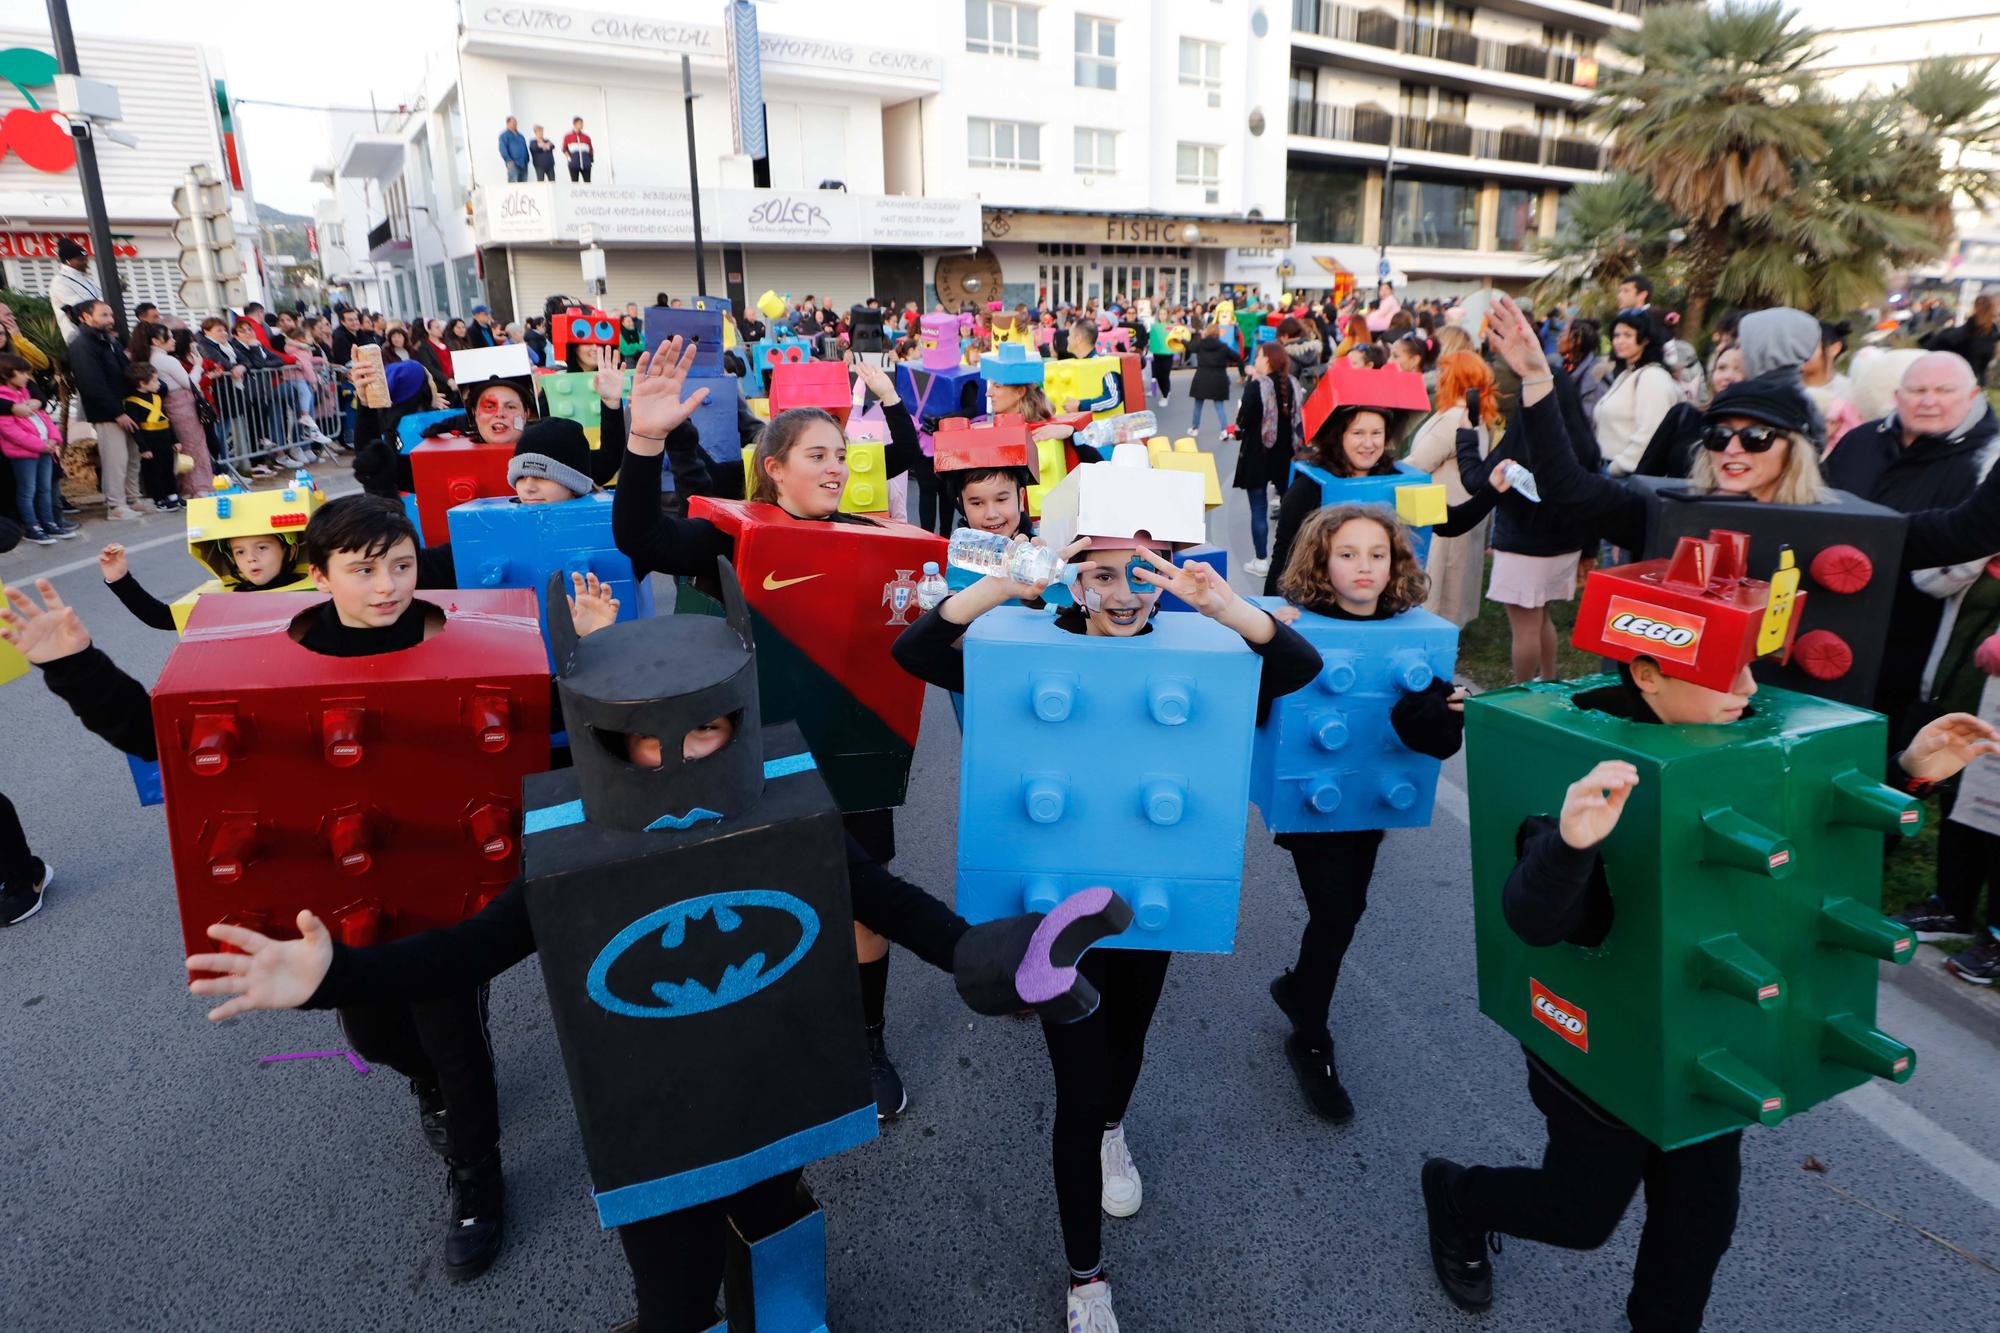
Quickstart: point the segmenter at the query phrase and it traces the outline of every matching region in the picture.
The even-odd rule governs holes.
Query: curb
[[[1916,957],[1908,964],[1881,963],[1882,982],[1901,990],[1912,998],[1955,1019],[1990,1039],[2000,1039],[2000,986],[1977,986],[1958,980],[1944,968],[1945,953],[1933,945],[1919,944]]]

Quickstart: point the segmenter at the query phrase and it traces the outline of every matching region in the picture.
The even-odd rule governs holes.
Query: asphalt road
[[[342,1045],[331,1015],[259,1015],[217,1028],[185,992],[160,813],[137,807],[123,763],[30,678],[0,692],[0,782],[59,875],[46,910],[0,940],[0,1329],[47,1330],[235,1328],[265,1330],[600,1329],[632,1312],[628,1276],[614,1237],[597,1229],[554,1034],[533,960],[497,980],[492,995],[510,1205],[508,1244],[491,1274],[461,1289],[440,1272],[444,1171],[420,1141],[403,1080],[331,1060],[259,1066],[257,1056]],[[1104,1230],[1117,1303],[1127,1330],[1620,1330],[1641,1206],[1600,1252],[1574,1253],[1513,1241],[1497,1260],[1498,1301],[1483,1319],[1459,1314],[1438,1292],[1427,1262],[1417,1172],[1426,1154],[1509,1165],[1538,1157],[1542,1122],[1525,1095],[1520,1050],[1476,1010],[1461,762],[1451,763],[1433,827],[1390,834],[1336,1002],[1335,1030],[1358,1119],[1336,1130],[1309,1116],[1279,1049],[1284,1025],[1263,989],[1293,950],[1304,915],[1290,866],[1252,815],[1236,954],[1175,960],[1127,1129],[1147,1194],[1143,1212]],[[1747,1139],[1743,1215],[1709,1310],[1711,1330],[1995,1328],[2000,1273],[2000,1128],[1991,1106],[2000,1010],[1906,976],[1883,991],[1882,1024],[1920,1049],[1920,1074],[1904,1089],[1879,1083]],[[828,1278],[833,1328],[853,1333],[1052,1332],[1061,1327],[1063,1274],[1048,1167],[1051,1084],[1034,1022],[969,1017],[943,976],[898,953],[890,991],[890,1042],[911,1090],[911,1110],[877,1141],[808,1172],[829,1217]],[[174,640],[134,623],[103,589],[90,557],[112,526],[92,520],[85,540],[0,557],[9,584],[49,571],[117,662],[150,681]],[[901,832],[902,874],[950,892],[958,739],[947,703],[933,691]],[[142,583],[167,597],[198,581],[172,519],[115,526]],[[1238,563],[1248,552],[1244,502],[1236,492],[1214,519]],[[1179,427],[1189,408],[1178,396],[1164,412]]]

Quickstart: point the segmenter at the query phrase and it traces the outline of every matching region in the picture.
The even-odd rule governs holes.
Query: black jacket
[[[1536,557],[1568,555],[1592,544],[1597,535],[1590,523],[1578,515],[1545,503],[1537,504],[1511,492],[1500,497],[1489,543],[1492,550]],[[1554,391],[1542,404],[1553,404],[1565,427],[1564,438],[1577,467],[1595,475],[1601,461],[1593,428],[1583,412],[1577,388],[1566,371],[1554,369]],[[1469,491],[1481,486],[1492,469],[1507,459],[1526,461],[1527,420],[1516,393],[1508,426],[1498,445],[1481,461],[1475,446],[1469,453],[1463,446],[1463,431],[1458,452],[1461,479]]]
[[[70,377],[78,392],[87,420],[94,423],[115,422],[125,411],[127,354],[114,335],[92,329],[81,329],[70,341],[67,348]]]
[[[371,329],[361,328],[350,332],[342,325],[333,330],[330,357],[335,364],[350,365],[353,347],[380,343],[380,338]]]
[[[1197,401],[1227,401],[1229,394],[1228,370],[1241,362],[1236,353],[1218,337],[1204,336],[1190,344],[1189,352],[1196,368],[1190,387],[1190,397]]]
[[[1268,449],[1262,446],[1263,410],[1262,393],[1253,376],[1241,395],[1237,420],[1238,458],[1231,484],[1234,488],[1254,489],[1269,484],[1284,486],[1295,447],[1292,416],[1281,411],[1272,445]],[[1288,377],[1289,390],[1301,407],[1305,390],[1296,377]]]
[[[1968,321],[1935,332],[1921,339],[1920,345],[1929,350],[1954,352],[1965,359],[1971,367],[1976,383],[1983,386],[1987,371],[1995,355],[1996,346],[2000,346],[2000,323],[1983,331]]]

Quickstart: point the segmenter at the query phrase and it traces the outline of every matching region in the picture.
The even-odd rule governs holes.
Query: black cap
[[[1769,374],[1745,379],[1727,387],[1710,402],[1704,420],[1713,423],[1724,417],[1744,417],[1789,431],[1809,434],[1813,420],[1813,407],[1793,372],[1792,376]]]
[[[87,257],[87,252],[83,246],[71,238],[65,237],[59,240],[57,248],[57,256],[60,262],[67,263],[77,259]]]
[[[749,615],[731,564],[717,559],[726,619],[689,613],[617,623],[579,639],[569,613],[565,574],[552,575],[547,597],[548,620],[558,674],[557,681],[586,819],[592,824],[631,831],[687,827],[707,819],[732,817],[753,807],[763,793],[764,773],[756,665]],[[693,729],[723,715],[735,718],[735,732],[723,749],[691,763],[682,758],[682,738]],[[650,769],[631,763],[624,747],[626,735],[656,736],[661,744],[662,767]]]

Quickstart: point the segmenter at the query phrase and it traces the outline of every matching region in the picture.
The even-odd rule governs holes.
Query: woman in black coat
[[[1198,439],[1203,402],[1214,403],[1219,430],[1226,426],[1225,411],[1230,392],[1228,370],[1239,363],[1240,357],[1222,340],[1220,326],[1211,323],[1188,349],[1195,366],[1190,392],[1194,403],[1194,417],[1191,429]]]
[[[1270,485],[1287,486],[1290,463],[1303,436],[1302,415],[1304,389],[1292,370],[1292,358],[1279,342],[1261,344],[1239,405],[1236,427],[1239,451],[1231,486],[1248,491],[1255,558],[1245,563],[1244,572],[1259,579],[1268,573],[1268,489]]]

